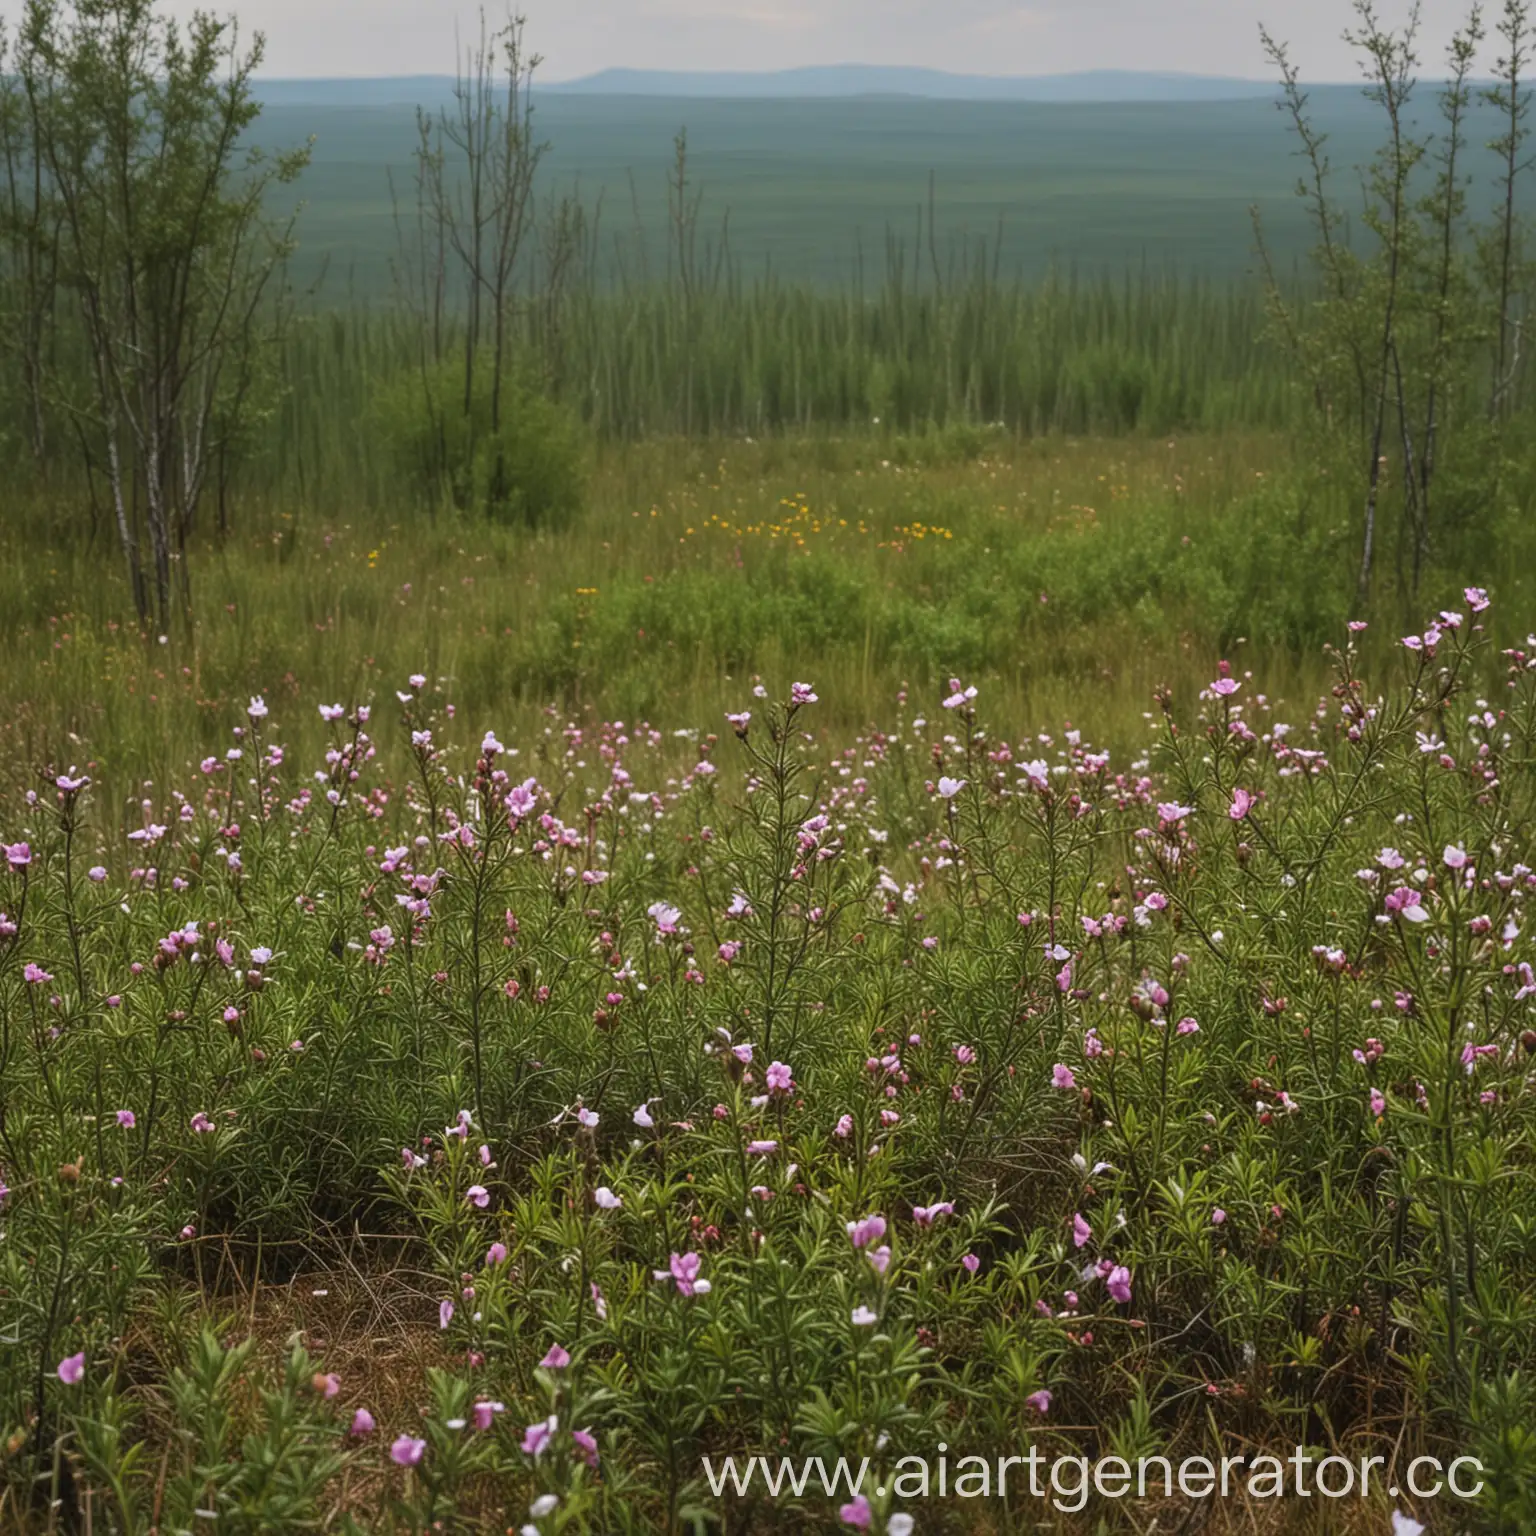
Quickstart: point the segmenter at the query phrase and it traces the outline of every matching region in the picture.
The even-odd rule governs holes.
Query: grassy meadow
[[[410,104],[313,100],[288,87],[258,119],[263,144],[317,138],[294,257],[253,309],[271,328],[209,392],[210,457],[179,421],[180,468],[127,436],[163,399],[162,373],[89,405],[111,344],[84,321],[6,330],[0,393],[0,1534],[290,1536],[762,1536],[780,1531],[1522,1533],[1536,1529],[1536,953],[1536,405],[1519,355],[1532,273],[1512,253],[1496,326],[1474,308],[1506,278],[1487,240],[1458,265],[1415,238],[1379,345],[1380,266],[1305,267],[1313,235],[1274,101],[1115,105],[538,97],[549,152],[525,255],[487,313],[454,296],[442,230],[403,285],[387,170],[410,173]],[[1086,1470],[1151,1457],[1241,1458],[1235,1492],[1115,1499]],[[1338,164],[1365,162],[1379,139],[1356,92],[1327,88],[1316,104]],[[1293,1454],[1350,1468],[1347,1497],[1249,1477]],[[698,215],[669,210],[666,176],[684,122]],[[35,293],[37,229],[0,270],[0,296]],[[1038,1453],[1080,1478],[1033,1491],[1000,1463]],[[1415,1467],[1475,1462],[1476,1491],[1422,1489]],[[1250,204],[1263,213],[1275,291],[1254,278]],[[192,511],[164,520],[197,465]]]

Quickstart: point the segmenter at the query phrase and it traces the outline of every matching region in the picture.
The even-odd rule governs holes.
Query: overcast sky
[[[752,70],[847,62],[928,66],[969,74],[1041,74],[1093,69],[1136,69],[1268,77],[1257,36],[1260,20],[1290,43],[1307,79],[1354,80],[1356,72],[1340,34],[1353,18],[1350,0],[931,0],[524,0],[525,42],[545,59],[542,75],[551,81],[575,78],[608,67]],[[235,11],[244,30],[260,28],[268,37],[266,74],[286,76],[452,73],[455,23],[469,31],[479,12],[473,0],[201,0],[206,9]],[[1423,0],[1422,60],[1428,73],[1437,65],[1450,32],[1465,12],[1465,0]],[[1382,17],[1395,25],[1408,11],[1408,0],[1377,0]],[[196,0],[166,0],[172,12],[190,13]],[[0,10],[12,11],[15,0],[0,0]]]

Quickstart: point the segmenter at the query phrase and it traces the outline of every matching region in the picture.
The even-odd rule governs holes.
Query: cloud
[[[677,69],[772,69],[819,63],[915,64],[968,73],[1031,74],[1096,69],[1145,69],[1261,76],[1269,74],[1257,37],[1261,19],[1292,46],[1295,60],[1309,80],[1357,78],[1353,56],[1340,36],[1354,18],[1349,0],[782,0],[522,0],[528,46],[544,57],[546,79],[567,79],[612,66]],[[476,0],[165,0],[171,12],[187,17],[198,3],[236,10],[246,35],[258,28],[267,34],[269,75],[448,73],[453,68],[455,27],[465,37],[479,29]],[[1437,69],[1450,33],[1466,14],[1464,0],[1424,0],[1420,53],[1426,74]],[[1407,14],[1408,0],[1380,0],[1384,22],[1398,26]],[[488,0],[487,10],[498,14],[502,0]]]

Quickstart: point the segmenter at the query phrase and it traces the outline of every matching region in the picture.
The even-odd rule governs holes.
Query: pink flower
[[[794,682],[791,688],[791,704],[797,706],[818,702],[818,697],[814,690],[814,686],[808,683]]]
[[[334,1373],[316,1374],[313,1383],[315,1389],[327,1400],[334,1398],[339,1393],[341,1386],[340,1378]]]
[[[1386,1108],[1386,1101],[1379,1089],[1372,1087],[1369,1098],[1371,1112],[1373,1116],[1379,1119],[1384,1115]]]
[[[594,1201],[599,1208],[605,1210],[613,1210],[622,1207],[623,1199],[606,1186],[599,1186],[594,1192]]]
[[[752,1156],[766,1157],[777,1151],[778,1145],[777,1140],[771,1139],[749,1141],[746,1149],[747,1153]]]
[[[769,1091],[775,1093],[787,1093],[791,1090],[793,1082],[791,1068],[786,1064],[775,1060],[768,1067],[765,1076]]]
[[[599,1458],[598,1446],[594,1435],[587,1429],[572,1430],[571,1438],[582,1454],[583,1459],[589,1467],[595,1468],[598,1464]]]
[[[870,1214],[856,1222],[851,1222],[846,1225],[846,1230],[854,1249],[861,1249],[878,1242],[887,1232],[887,1224],[883,1216],[876,1214]]]
[[[189,1124],[192,1131],[199,1134],[213,1132],[216,1128],[205,1112],[199,1111],[192,1116]]]
[[[488,1206],[490,1198],[487,1189],[483,1186],[477,1184],[471,1186],[466,1192],[466,1200],[481,1210]]]
[[[853,1500],[842,1505],[839,1510],[839,1518],[841,1522],[851,1527],[862,1530],[868,1530],[872,1527],[873,1515],[867,1497],[859,1493]]]
[[[1227,1213],[1220,1207],[1213,1209],[1211,1216],[1212,1225],[1223,1225],[1227,1219]]]
[[[57,1374],[60,1381],[67,1385],[77,1384],[83,1378],[85,1354],[81,1352],[65,1358],[58,1363]]]
[[[521,1448],[524,1453],[537,1459],[551,1442],[558,1427],[558,1421],[555,1414],[544,1420],[526,1426]]]
[[[571,1358],[568,1352],[557,1343],[552,1345],[539,1363],[541,1368],[553,1370],[562,1370],[568,1366]]]
[[[501,1264],[507,1259],[508,1251],[505,1245],[498,1241],[492,1243],[488,1249],[484,1261],[487,1267]]]
[[[1048,1413],[1052,1402],[1052,1393],[1046,1389],[1040,1389],[1026,1397],[1025,1401],[1028,1406],[1042,1416]]]
[[[1447,845],[1443,852],[1443,860],[1446,867],[1453,870],[1461,870],[1468,864],[1468,856],[1464,848],[1457,845]]]
[[[1061,1090],[1071,1090],[1076,1088],[1076,1080],[1071,1068],[1059,1062],[1052,1067],[1052,1081],[1055,1088]]]
[[[1240,821],[1246,818],[1254,802],[1254,797],[1247,789],[1239,787],[1233,790],[1232,802],[1228,814],[1233,821]]]
[[[678,1292],[686,1298],[697,1294],[707,1294],[711,1288],[710,1281],[699,1278],[702,1257],[696,1252],[681,1254],[674,1252],[670,1256],[668,1269],[653,1271],[655,1278],[663,1280],[670,1278],[675,1281]]]
[[[116,1111],[116,1121],[119,1127],[125,1129],[134,1129],[136,1124],[136,1116],[132,1110],[122,1109]]]
[[[880,1247],[868,1250],[865,1255],[878,1274],[883,1275],[887,1272],[891,1259],[891,1251],[888,1245],[882,1245]]]
[[[439,1322],[440,1330],[445,1330],[449,1327],[455,1311],[454,1304],[451,1300],[445,1299],[440,1303],[439,1314]]]
[[[391,1444],[390,1455],[392,1462],[402,1467],[414,1467],[420,1463],[426,1448],[426,1440],[402,1434]]]
[[[1092,1227],[1080,1212],[1074,1214],[1073,1227],[1074,1246],[1079,1249],[1089,1241],[1092,1235]]]
[[[23,978],[26,983],[32,985],[40,985],[50,982],[54,979],[52,974],[47,972],[34,963],[29,961],[25,966],[23,972]]]
[[[1474,613],[1485,611],[1490,605],[1490,601],[1484,589],[1471,586],[1464,588],[1464,597],[1470,608]]]
[[[854,1123],[851,1114],[845,1113],[840,1117],[833,1133],[843,1140],[851,1135]]]
[[[32,852],[28,843],[23,840],[14,844],[0,844],[0,849],[3,853],[9,867],[14,870],[24,869],[30,864],[32,857]]]
[[[980,1257],[973,1253],[968,1253],[961,1258],[961,1263],[968,1272],[973,1275],[980,1269]]]
[[[1185,1017],[1180,1020],[1176,1027],[1176,1034],[1183,1036],[1198,1033],[1200,1028],[1198,1023],[1193,1017]]]
[[[679,909],[665,902],[655,902],[646,910],[656,924],[658,935],[676,935],[679,931],[679,922],[682,914]]]
[[[492,1427],[495,1414],[505,1411],[505,1405],[498,1401],[482,1400],[475,1401],[472,1410],[476,1429],[481,1432],[487,1431]]]
[[[928,1207],[914,1206],[912,1212],[913,1220],[921,1227],[931,1227],[939,1216],[953,1214],[954,1207],[952,1202],[942,1201]]]
[[[375,1422],[371,1413],[365,1408],[358,1408],[353,1417],[350,1428],[349,1434],[354,1437],[361,1437],[372,1433],[375,1428]]]
[[[851,1323],[857,1327],[871,1326],[878,1321],[877,1314],[862,1304],[851,1312]]]
[[[1131,1299],[1131,1272],[1124,1266],[1114,1266],[1106,1277],[1106,1285],[1112,1299],[1119,1304],[1128,1304]]]

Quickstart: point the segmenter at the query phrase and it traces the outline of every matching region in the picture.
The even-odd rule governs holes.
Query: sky
[[[923,65],[959,73],[1024,76],[1096,69],[1132,69],[1269,78],[1257,33],[1261,21],[1287,43],[1308,81],[1354,80],[1358,71],[1340,35],[1352,20],[1352,0],[941,0],[523,0],[526,46],[543,57],[541,77],[551,82],[576,78],[610,67],[695,70],[762,70],[821,64]],[[264,73],[271,76],[363,76],[452,73],[456,24],[466,35],[479,24],[473,0],[203,0],[203,8],[237,13],[243,31],[261,29],[268,39]],[[1421,59],[1430,74],[1466,8],[1465,0],[1422,0]],[[1409,0],[1377,0],[1382,20],[1396,26],[1407,14]],[[166,0],[171,13],[190,14],[197,0]]]

